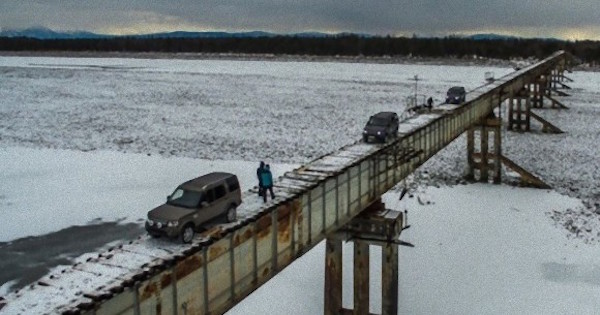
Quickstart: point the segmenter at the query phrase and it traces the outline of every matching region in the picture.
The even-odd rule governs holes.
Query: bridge
[[[569,68],[570,56],[562,50],[537,63],[514,72],[468,92],[466,102],[458,105],[442,104],[429,111],[423,111],[402,121],[396,138],[383,144],[366,144],[358,141],[286,173],[274,182],[279,197],[265,204],[257,198],[255,189],[245,192],[236,222],[218,225],[197,236],[191,244],[184,245],[144,236],[111,248],[104,252],[86,256],[74,265],[46,276],[34,284],[0,299],[0,314],[42,314],[51,313],[74,314],[222,314],[326,238],[325,314],[353,313],[368,314],[368,262],[368,245],[373,244],[382,246],[387,280],[383,282],[383,314],[396,314],[398,245],[410,245],[396,239],[404,227],[403,214],[387,210],[380,202],[381,196],[400,182],[426,161],[462,134],[467,131],[468,177],[475,180],[500,182],[502,164],[520,173],[523,184],[548,187],[542,180],[502,155],[500,139],[502,104],[508,105],[508,127],[512,130],[527,131],[531,129],[531,119],[538,119],[544,132],[560,132],[559,128],[535,115],[531,108],[538,108],[549,102],[553,108],[567,108],[551,94],[564,95],[558,88],[566,88],[564,72]],[[355,242],[355,310],[343,310],[341,304],[341,243],[344,239]],[[373,233],[372,227],[381,223],[382,233]]]

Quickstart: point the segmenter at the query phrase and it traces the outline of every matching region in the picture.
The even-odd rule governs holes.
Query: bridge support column
[[[551,82],[551,90],[556,91],[559,87],[560,82],[562,82],[564,75],[563,65],[559,65],[559,67],[553,70],[552,69]]]
[[[568,109],[568,107],[554,97],[553,93],[559,96],[570,96],[569,94],[559,90],[559,86],[563,88],[570,88],[561,81],[564,76],[562,68],[561,70],[561,65],[559,65],[558,68],[551,70],[550,74],[546,76],[547,80],[546,81],[545,97],[551,102],[551,109]]]
[[[482,182],[488,182],[491,174],[494,183],[501,183],[501,122],[500,118],[490,117],[481,121],[480,124],[473,127],[467,131],[467,145],[468,171],[465,177],[470,180],[478,180]],[[493,144],[491,150],[489,146],[489,139],[491,133]],[[479,147],[476,149],[476,134],[479,141]],[[479,148],[479,152],[475,151]]]
[[[545,80],[544,89],[544,96],[551,96],[552,87],[553,79],[553,75],[552,73],[548,73],[548,74],[544,76]]]
[[[384,245],[383,244],[382,253],[382,315],[397,315],[398,305],[398,245],[393,243],[388,243]]]
[[[570,96],[570,95],[557,89],[556,84],[560,81],[556,78],[555,69],[550,74],[543,75],[536,79],[531,90],[530,89],[532,100],[532,108],[543,108],[544,104],[544,99],[547,98],[551,103],[551,108],[556,109],[567,109],[569,108],[552,96],[552,92],[554,92],[560,96]],[[564,87],[567,87],[563,83],[559,83]]]
[[[329,237],[326,240],[325,269],[325,292],[324,315],[335,315],[339,314],[342,308],[342,242],[341,238]]]
[[[541,108],[543,105],[544,91],[550,92],[550,89],[544,89],[552,79],[552,74],[545,79],[538,79],[531,83],[525,84],[523,88],[516,93],[510,95],[507,100],[508,108],[508,124],[507,129],[513,131],[531,131],[531,118],[542,124],[542,132],[549,133],[562,133],[562,130],[533,112],[532,107]],[[569,109],[563,104],[547,93],[546,98],[552,102],[552,108]],[[473,179],[472,176],[466,178]],[[470,148],[469,152],[474,151]],[[557,89],[553,91],[559,92]],[[473,163],[471,161],[469,165]]]
[[[398,305],[398,245],[413,246],[411,244],[398,240],[401,231],[406,228],[403,213],[396,211],[385,209],[385,205],[381,201],[377,201],[352,220],[331,237],[327,239],[325,278],[325,305],[324,314],[369,315],[370,296],[370,262],[369,247],[373,245],[382,247],[382,293],[382,315],[397,315]],[[354,257],[353,265],[354,287],[354,309],[342,309],[342,281],[341,272],[342,258],[341,240],[353,241]]]
[[[510,96],[507,101],[508,103],[508,130],[513,131],[530,131],[531,111],[531,103],[529,95],[530,85],[526,84],[524,88],[517,93]]]
[[[370,267],[369,258],[370,260],[369,251],[369,243],[362,241],[355,241],[354,244],[354,306],[353,315],[368,314],[370,302],[369,295],[369,286],[370,282],[369,279]]]
[[[563,62],[559,63],[555,69],[551,71],[550,81],[551,83],[548,87],[548,95],[553,102],[552,105],[553,108],[567,108],[551,97],[552,92],[559,96],[569,96],[571,95],[561,90],[562,89],[572,89],[563,82],[567,80],[572,81],[571,79],[567,78],[564,74],[566,67],[564,60]]]
[[[537,108],[543,108],[544,102],[544,95],[546,95],[547,78],[545,76],[541,76],[534,82],[532,91],[532,107]]]

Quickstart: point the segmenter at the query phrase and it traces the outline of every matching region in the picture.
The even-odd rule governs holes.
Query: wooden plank
[[[538,177],[527,171],[508,158],[502,155],[501,158],[503,164],[512,170],[516,172],[521,175],[522,183],[528,186],[545,189],[551,189],[551,186],[546,183]]]
[[[562,103],[551,96],[549,95],[547,95],[547,97],[552,103],[552,107],[558,106],[559,108],[564,109],[570,109]]]
[[[563,91],[559,90],[555,88],[554,88],[552,89],[551,90],[551,91],[556,93],[557,95],[562,96],[571,96],[571,95]]]
[[[554,133],[564,133],[564,131],[563,131],[538,115],[531,111],[530,113],[531,117],[535,119],[543,124],[542,130],[543,132]]]

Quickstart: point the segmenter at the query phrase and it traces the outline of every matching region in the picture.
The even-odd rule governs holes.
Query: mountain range
[[[282,34],[260,31],[238,32],[223,32],[219,31],[197,32],[181,31],[167,32],[133,35],[113,35],[99,34],[83,31],[61,32],[56,31],[43,27],[36,27],[24,29],[4,29],[0,30],[0,37],[21,37],[39,39],[90,39],[113,38],[125,37],[144,38],[251,38],[264,37],[287,36],[303,37],[312,38],[331,37],[347,35],[354,35],[366,37],[371,37],[371,35],[365,34],[344,33],[332,34],[317,32],[305,32],[289,34]]]
[[[35,27],[24,29],[0,29],[0,37],[10,37],[8,38],[21,37],[46,40],[53,39],[103,39],[124,37],[143,38],[253,38],[264,37],[287,36],[310,38],[319,38],[336,37],[350,35],[355,35],[361,37],[373,37],[373,35],[346,32],[333,34],[318,32],[306,32],[287,34],[282,34],[260,31],[238,32],[224,32],[216,31],[198,32],[180,31],[133,35],[113,35],[99,34],[83,31],[61,32],[56,31],[43,27]],[[495,34],[477,34],[465,36],[456,36],[462,38],[478,40],[503,40],[519,39],[520,37]]]

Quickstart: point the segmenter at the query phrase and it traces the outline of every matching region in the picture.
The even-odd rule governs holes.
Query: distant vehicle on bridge
[[[398,133],[399,125],[399,119],[397,114],[393,112],[380,112],[370,117],[363,131],[363,138],[364,142],[368,143],[370,138],[383,142],[390,137],[396,137]]]
[[[173,238],[179,238],[184,244],[192,241],[196,231],[202,228],[204,224],[214,219],[223,218],[228,222],[236,221],[236,209],[242,202],[239,182],[236,175],[222,172],[214,172],[196,178],[179,185],[171,195],[167,196],[166,203],[148,212],[145,228],[151,236],[156,237],[165,236]]]
[[[449,89],[446,94],[446,102],[444,103],[451,104],[460,104],[466,101],[466,91],[464,87],[460,86],[454,86]]]

